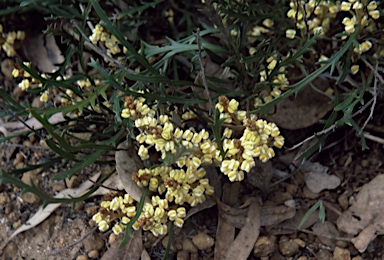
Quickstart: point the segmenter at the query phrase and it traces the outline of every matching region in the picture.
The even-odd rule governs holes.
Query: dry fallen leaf
[[[29,35],[24,42],[23,47],[24,52],[27,58],[43,72],[51,73],[57,70],[59,68],[55,65],[61,63],[65,60],[61,52],[56,43],[54,36],[50,34],[44,34],[42,33],[37,35]]]
[[[223,259],[247,259],[252,251],[260,232],[261,216],[261,206],[259,201],[257,198],[253,198],[253,202],[249,205],[247,215],[244,226],[236,237],[234,241],[225,253]]]
[[[360,233],[358,236],[352,239],[353,244],[360,252],[364,252],[369,243],[378,235],[384,234],[384,216],[383,218],[384,206],[383,202],[384,200],[384,174],[376,176],[376,177],[368,183],[363,186],[357,195],[352,205],[344,212],[340,216],[337,221],[337,225],[340,230],[352,235],[356,235]]]
[[[118,147],[119,151],[117,151],[115,155],[116,165],[117,172],[121,182],[126,192],[136,201],[140,201],[141,196],[144,190],[138,186],[131,178],[132,172],[137,171],[142,168],[145,168],[141,160],[136,153],[132,149],[128,150],[126,144],[122,143]],[[151,202],[147,197],[145,202]]]
[[[223,217],[220,214],[218,218],[218,223],[216,233],[216,240],[214,252],[214,259],[218,259],[218,260],[223,258],[226,251],[234,240],[235,238],[235,226],[225,221]],[[239,191],[240,193],[241,184],[237,182],[230,184],[231,183],[226,183],[223,188],[223,202],[229,205],[229,206],[233,206],[237,203],[238,199]]]
[[[303,173],[306,185],[311,192],[315,193],[319,193],[326,189],[335,189],[340,185],[341,181],[337,176],[328,174],[328,167],[324,166],[317,162],[315,163],[307,162],[302,166],[301,170]]]

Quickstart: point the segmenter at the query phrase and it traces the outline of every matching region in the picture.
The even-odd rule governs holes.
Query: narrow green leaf
[[[333,68],[343,55],[347,52],[356,36],[356,31],[354,34],[350,35],[349,39],[341,49],[334,55],[328,60],[328,63],[319,68],[306,77],[300,81],[290,86],[288,90],[278,97],[267,103],[260,106],[258,109],[251,111],[251,113],[261,113],[265,114],[269,112],[270,109],[278,103],[285,99],[291,95],[296,93],[305,87],[315,79],[327,70],[331,66]],[[284,65],[284,62],[280,63]]]
[[[132,219],[130,220],[125,229],[125,231],[123,239],[119,246],[121,248],[123,248],[127,243],[132,235],[132,227],[134,223],[138,220],[141,214],[145,203],[145,199],[147,194],[149,190],[147,186],[146,190],[145,188],[141,197],[139,204],[137,205],[137,209],[136,213]]]
[[[299,224],[298,228],[300,229],[302,225],[306,222],[310,215],[319,208],[321,204],[320,200],[316,202],[306,213]]]
[[[58,180],[62,180],[66,178],[71,178],[76,172],[81,170],[85,168],[96,161],[105,151],[101,150],[100,150],[88,156],[86,156],[80,159],[81,160],[80,162],[75,164],[71,169],[61,172],[55,175],[54,175],[53,179]]]

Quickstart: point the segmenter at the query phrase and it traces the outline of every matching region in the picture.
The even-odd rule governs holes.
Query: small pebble
[[[10,213],[13,209],[13,205],[11,204],[7,204],[5,208],[5,211],[4,211],[6,215],[10,214]]]
[[[70,179],[66,178],[65,181],[66,184],[68,188],[72,188],[77,187],[80,183],[80,181],[78,177],[74,175],[74,177],[73,175]]]
[[[333,254],[333,259],[336,260],[347,260],[351,259],[350,256],[350,251],[346,249],[338,248],[340,247],[335,247]]]
[[[183,244],[183,250],[187,252],[193,253],[197,253],[198,251],[197,247],[195,246],[191,240],[192,239],[186,238],[183,241],[182,246]]]
[[[280,241],[279,244],[279,250],[282,255],[287,256],[292,256],[298,253],[299,251],[299,247],[297,243],[296,243],[292,240],[287,240],[285,241]]]
[[[10,202],[10,197],[4,192],[2,193],[0,193],[0,205],[4,205]]]
[[[333,256],[331,252],[327,250],[323,249],[320,249],[316,254],[318,259],[327,260],[332,260],[333,258]]]
[[[85,208],[86,213],[88,217],[91,217],[97,213],[98,211],[99,206],[97,205],[91,205],[93,206],[89,206]]]
[[[183,251],[179,251],[177,254],[177,260],[189,260],[189,253],[187,251],[181,250]]]
[[[13,222],[12,226],[14,230],[15,230],[21,226],[21,221],[19,220],[15,222]]]
[[[344,211],[348,209],[349,205],[349,200],[347,195],[345,194],[341,194],[338,198],[338,202],[340,206]]]
[[[276,240],[276,236],[260,236],[257,240],[254,247],[254,252],[253,252],[256,257],[265,257],[269,255],[270,253],[274,252],[276,248],[276,243],[275,245]]]
[[[304,241],[298,238],[296,238],[292,240],[297,244],[298,244],[299,247],[304,248],[306,245]]]
[[[97,259],[99,256],[98,250],[92,250],[88,252],[88,257],[91,259]]]
[[[110,245],[114,243],[114,240],[115,242],[117,237],[116,234],[112,232],[109,236],[108,241],[108,242]]]
[[[65,184],[62,182],[57,182],[52,185],[52,190],[56,192],[59,192],[65,189]]]
[[[104,248],[104,239],[99,236],[100,235],[96,235],[94,236],[90,236],[86,238],[83,242],[84,250],[87,252],[89,252],[93,250],[100,250]]]
[[[200,233],[194,236],[193,236],[192,240],[193,242],[199,250],[206,250],[210,248],[214,245],[215,242],[213,238],[210,236],[204,233]]]
[[[88,260],[88,257],[84,255],[80,255],[75,259],[78,260]]]
[[[16,154],[16,157],[14,161],[14,165],[15,165],[24,161],[24,157],[22,153],[21,154],[20,152]]]
[[[363,159],[361,162],[361,166],[365,168],[367,168],[369,165],[369,161],[367,159]]]

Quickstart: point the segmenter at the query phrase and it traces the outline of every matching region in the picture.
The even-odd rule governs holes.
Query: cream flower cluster
[[[284,139],[280,134],[279,128],[273,123],[269,123],[252,115],[248,118],[246,111],[238,110],[239,103],[234,99],[230,100],[224,96],[220,96],[216,107],[220,112],[220,118],[225,118],[225,124],[242,125],[242,136],[238,139],[232,137],[232,130],[227,127],[223,134],[223,146],[225,154],[224,159],[218,148],[217,142],[213,141],[208,132],[204,129],[198,132],[191,128],[185,130],[175,127],[168,115],[162,115],[156,119],[154,110],[146,106],[144,97],[135,99],[131,96],[126,98],[121,115],[124,118],[130,118],[134,120],[135,125],[140,131],[136,138],[139,144],[138,154],[143,161],[149,159],[149,152],[152,148],[161,154],[162,159],[175,157],[173,162],[179,169],[165,169],[165,173],[156,168],[156,175],[152,170],[146,169],[139,171],[136,177],[139,186],[149,186],[153,191],[157,189],[160,194],[166,190],[162,184],[171,181],[177,183],[175,191],[173,186],[167,186],[167,197],[181,205],[185,202],[194,205],[205,200],[200,197],[188,195],[190,191],[190,185],[204,177],[205,172],[201,165],[209,165],[214,163],[221,164],[220,170],[232,181],[240,181],[244,179],[244,171],[249,172],[255,165],[255,158],[260,159],[263,163],[275,156],[273,146],[280,148],[284,145]],[[197,186],[202,192],[207,192],[207,187]],[[200,193],[191,192],[195,195]]]
[[[149,190],[155,192],[163,196],[169,202],[179,205],[189,204],[193,207],[206,200],[205,194],[208,195],[212,195],[214,191],[213,187],[209,185],[209,180],[205,178],[206,172],[204,168],[200,167],[199,160],[197,157],[193,157],[190,163],[187,163],[187,171],[182,168],[163,166],[157,167],[153,169],[142,169],[135,173],[134,173],[132,178],[137,182],[138,186],[149,186]]]
[[[61,106],[74,105],[84,100],[79,96],[77,96],[70,88],[63,89],[60,87],[56,87],[51,89],[41,90],[40,97],[40,101],[46,103],[51,99],[56,104],[60,104]],[[17,66],[12,70],[12,76],[17,79],[21,79],[18,86],[21,90],[26,91],[29,89],[43,88],[43,84],[35,78],[34,78],[26,71]],[[89,93],[95,90],[91,88],[92,84],[88,78],[87,80],[78,80],[75,86],[84,92],[88,92]],[[96,112],[99,113],[102,111],[98,103],[94,105],[89,105],[87,108]],[[67,75],[65,76],[59,76],[54,79],[57,81],[66,80],[72,76]],[[40,76],[45,79],[48,79],[50,76],[44,73],[41,73]],[[97,79],[92,80],[96,86],[102,82]],[[112,107],[107,101],[103,101],[103,105],[106,107]],[[30,67],[32,62],[23,62],[24,66]]]
[[[255,158],[265,162],[274,157],[275,153],[272,147],[273,146],[280,148],[284,145],[284,139],[280,134],[279,128],[273,123],[269,123],[254,116],[246,117],[246,112],[238,109],[238,102],[233,99],[230,101],[225,97],[221,95],[219,102],[216,106],[221,113],[221,117],[231,118],[230,122],[235,121],[242,122],[244,129],[240,138],[239,139],[231,138],[233,133],[229,128],[226,128],[224,132],[223,148],[225,152],[225,158],[222,160],[220,168],[221,172],[228,176],[230,181],[240,181],[244,179],[244,173],[250,171],[255,165]]]
[[[296,21],[296,27],[299,29],[308,29],[313,32],[320,32],[320,36],[327,33],[331,27],[338,13],[343,12],[346,14],[352,14],[352,17],[346,16],[342,21],[346,34],[352,34],[355,30],[357,25],[371,32],[376,29],[374,21],[380,17],[380,11],[378,10],[376,1],[363,1],[359,0],[339,1],[322,0],[322,1],[311,0],[307,2],[300,0],[302,1],[291,0],[290,5],[291,9],[287,13],[288,17]],[[296,36],[296,31],[292,29],[288,29],[286,32],[286,37],[292,39]],[[315,17],[311,18],[313,13]]]
[[[31,76],[28,72],[23,70],[20,68],[14,68],[12,72],[12,76],[15,78],[21,78],[23,79],[19,82],[18,86],[21,90],[26,91],[31,88],[42,88],[43,84]],[[40,101],[46,103],[49,99],[49,90],[44,90],[43,92],[42,90],[40,97]],[[28,67],[31,66],[31,62],[23,62],[24,65]],[[41,74],[42,77],[46,78],[46,74]]]
[[[142,160],[148,160],[151,153],[160,153],[165,164],[151,168],[140,169],[132,174],[132,178],[139,187],[148,187],[153,194],[150,204],[146,203],[138,219],[133,225],[134,229],[140,228],[151,231],[155,236],[167,233],[167,222],[172,221],[177,227],[182,227],[186,213],[184,205],[188,204],[193,207],[206,200],[206,195],[212,195],[215,189],[210,185],[203,165],[219,165],[222,172],[229,177],[230,181],[240,181],[244,179],[244,172],[249,172],[255,165],[255,158],[265,162],[274,156],[273,146],[280,148],[284,145],[284,139],[276,125],[257,118],[253,116],[247,117],[246,111],[238,110],[239,104],[235,99],[229,100],[224,96],[220,97],[216,107],[220,112],[220,117],[225,117],[226,123],[240,126],[242,130],[242,136],[238,139],[232,138],[233,132],[229,127],[224,129],[222,143],[225,152],[224,156],[220,153],[217,143],[205,129],[198,131],[191,127],[183,130],[184,122],[177,128],[168,115],[164,114],[157,116],[155,112],[156,107],[147,106],[145,98],[125,97],[124,108],[121,112],[121,117],[131,119],[139,133],[136,137],[139,146],[138,154]],[[109,229],[113,221],[120,219],[111,229],[117,234],[121,233],[130,220],[136,213],[136,209],[128,198],[116,197],[111,200],[102,202],[100,211],[93,218],[102,232]],[[187,111],[181,117],[183,121],[197,117],[193,112]]]
[[[281,93],[285,91],[287,86],[289,85],[289,82],[285,75],[286,67],[283,66],[278,69],[278,74],[271,79],[272,87],[261,91],[259,94],[259,96],[254,99],[254,107],[256,108],[263,104],[271,101],[281,95]],[[272,56],[267,59],[268,64],[266,69],[262,70],[260,73],[260,82],[263,82],[267,80],[268,76],[277,65],[277,60]]]
[[[169,207],[167,199],[162,199],[158,196],[152,196],[151,203],[145,203],[142,211],[137,221],[133,223],[132,228],[136,230],[141,229],[151,231],[155,236],[167,234],[167,222],[172,221],[177,227],[182,227],[186,214],[186,210],[183,206],[176,209]],[[110,200],[101,201],[100,210],[92,218],[98,226],[99,230],[103,232],[108,230],[112,226],[112,231],[117,235],[123,232],[128,224],[135,215],[137,211],[133,198],[127,194],[123,196],[115,196]]]
[[[104,45],[107,49],[107,55],[110,56],[120,53],[123,51],[123,53],[126,53],[126,49],[120,46],[120,43],[115,36],[110,34],[101,24],[97,24],[93,30],[92,29],[92,34],[89,38],[90,40],[93,44],[97,44],[99,42],[103,43]]]
[[[1,47],[8,57],[12,57],[16,55],[16,51],[14,45],[17,40],[20,41],[24,40],[25,36],[25,32],[21,31],[14,31],[6,33],[3,30],[3,26],[4,25],[0,24],[0,41]]]

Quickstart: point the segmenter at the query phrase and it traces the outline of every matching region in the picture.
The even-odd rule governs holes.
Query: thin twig
[[[55,250],[56,251],[52,251],[50,255],[54,255],[58,254],[67,249],[81,242],[86,238],[97,230],[98,226],[96,226],[93,228],[86,234],[81,238],[79,240],[75,241],[67,246],[63,247],[63,248]]]
[[[276,229],[281,229],[299,232],[301,232],[314,235],[316,236],[325,238],[333,240],[344,241],[351,242],[351,239],[353,238],[339,237],[329,236],[321,234],[316,233],[316,232],[311,231],[307,229],[300,229],[291,227],[281,226],[276,226]]]
[[[361,129],[361,132],[365,127],[366,125],[373,115],[375,104],[376,106],[377,96],[377,79],[380,77],[375,77],[374,94],[373,92],[374,97],[361,108],[359,110],[352,114],[350,118],[354,118],[356,115],[362,113],[372,102],[371,110],[370,114],[367,120]],[[313,139],[317,136],[319,135],[326,134],[332,130],[336,129],[337,123],[338,122],[336,122],[328,128],[321,131],[307,138],[299,143],[295,145],[290,148],[287,148],[288,151],[294,150],[303,144]],[[357,84],[353,79],[348,76],[346,77],[347,82],[354,86],[357,86]],[[376,76],[377,72],[373,70],[375,69],[372,65],[367,62],[367,66],[371,68],[375,73]],[[362,58],[364,62],[364,60],[366,59]],[[379,64],[376,64],[376,68],[377,66]],[[361,133],[360,131],[359,136]],[[335,77],[330,77],[333,78]],[[337,79],[339,78],[334,78]]]
[[[373,115],[377,100],[377,89],[378,77],[380,77],[380,75],[378,73],[376,77],[375,75],[374,83],[373,94],[372,92],[373,98],[373,102],[371,107],[369,116],[368,117],[361,128],[361,129],[359,132],[359,136],[370,120],[373,119]],[[375,69],[364,57],[361,57],[361,58],[366,65],[374,72],[376,72],[378,68],[378,61],[376,61]]]
[[[212,100],[210,96],[208,85],[206,78],[205,71],[205,67],[203,63],[201,47],[200,34],[200,30],[199,28],[197,29],[196,38],[198,47],[198,51],[199,61],[201,69],[201,76],[209,102],[210,107],[213,109],[213,104]],[[213,112],[210,109],[209,113]]]
[[[380,143],[384,145],[384,139],[376,136],[374,136],[370,134],[364,134],[364,137],[367,139],[374,141],[378,143]]]
[[[4,105],[0,104],[0,108],[4,110],[7,113],[18,120],[22,124],[27,128],[29,129],[42,139],[45,139],[35,130],[37,129],[34,129],[25,122],[25,120],[21,119],[18,115],[9,109]]]
[[[369,67],[374,74],[377,79],[382,83],[380,84],[384,84],[384,80],[382,76],[378,73],[378,61],[376,64],[376,68],[375,68],[369,63],[368,63],[364,57],[361,57],[361,58],[365,64]]]
[[[326,134],[331,131],[335,129],[337,125],[337,122],[336,122],[328,128],[321,131],[309,137],[297,144],[290,148],[287,148],[288,152],[289,151],[293,150],[297,148],[303,144],[313,139],[317,136],[319,135]]]

